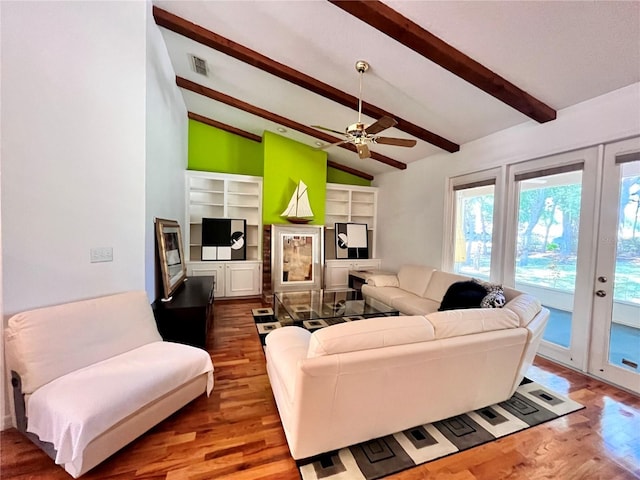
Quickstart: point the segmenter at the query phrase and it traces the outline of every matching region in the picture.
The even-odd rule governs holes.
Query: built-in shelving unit
[[[377,188],[336,184],[327,184],[326,197],[325,224],[327,229],[333,229],[336,223],[366,223],[370,231],[375,231],[376,225],[377,201]]]
[[[262,230],[262,177],[195,171],[186,171],[186,206],[189,223],[185,233],[185,239],[187,263],[187,272],[189,276],[213,276],[215,280],[215,294],[220,297],[259,295],[261,290]],[[245,242],[246,246],[246,261],[202,261],[202,218],[225,218],[246,220]]]
[[[348,274],[349,270],[379,269],[381,264],[380,260],[375,258],[375,237],[377,210],[377,200],[378,188],[372,187],[358,186],[328,183],[326,191],[325,226],[325,288],[346,288],[348,283]],[[335,259],[335,223],[358,223],[367,224],[370,259]]]
[[[201,261],[202,218],[226,218],[245,219],[247,223],[246,239],[247,253],[247,260],[260,260],[262,253],[261,248],[262,212],[262,178],[249,176],[211,173],[207,172],[187,171],[186,175],[187,187],[187,218],[189,218],[189,227],[186,237],[189,246],[188,253],[188,261]]]

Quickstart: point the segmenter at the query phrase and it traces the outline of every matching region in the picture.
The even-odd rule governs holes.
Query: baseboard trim
[[[13,427],[11,415],[4,415],[2,418],[1,424],[0,426],[0,430],[5,430],[9,428]]]

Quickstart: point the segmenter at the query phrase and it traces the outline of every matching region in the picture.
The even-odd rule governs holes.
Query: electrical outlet
[[[113,247],[98,247],[96,248],[90,248],[90,263],[109,262],[113,261]]]

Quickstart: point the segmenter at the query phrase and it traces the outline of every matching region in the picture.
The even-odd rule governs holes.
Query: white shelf
[[[186,205],[189,227],[185,233],[185,243],[189,245],[187,262],[201,262],[201,252],[202,218],[234,218],[246,220],[247,230],[247,261],[261,261],[262,249],[262,238],[260,234],[262,223],[262,177],[194,171],[186,171]]]
[[[335,228],[335,223],[366,223],[370,236],[370,241],[369,250],[371,255],[375,255],[375,235],[377,211],[377,195],[378,191],[376,187],[370,187],[336,184],[327,184],[325,211],[325,230],[334,232]],[[325,240],[329,242],[329,237]]]

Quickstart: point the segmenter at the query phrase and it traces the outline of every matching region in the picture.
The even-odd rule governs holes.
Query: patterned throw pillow
[[[487,292],[486,296],[482,300],[480,304],[480,308],[501,308],[505,305],[506,301],[503,290],[502,285],[498,284],[494,284],[477,279],[474,278],[473,281],[483,286]]]

